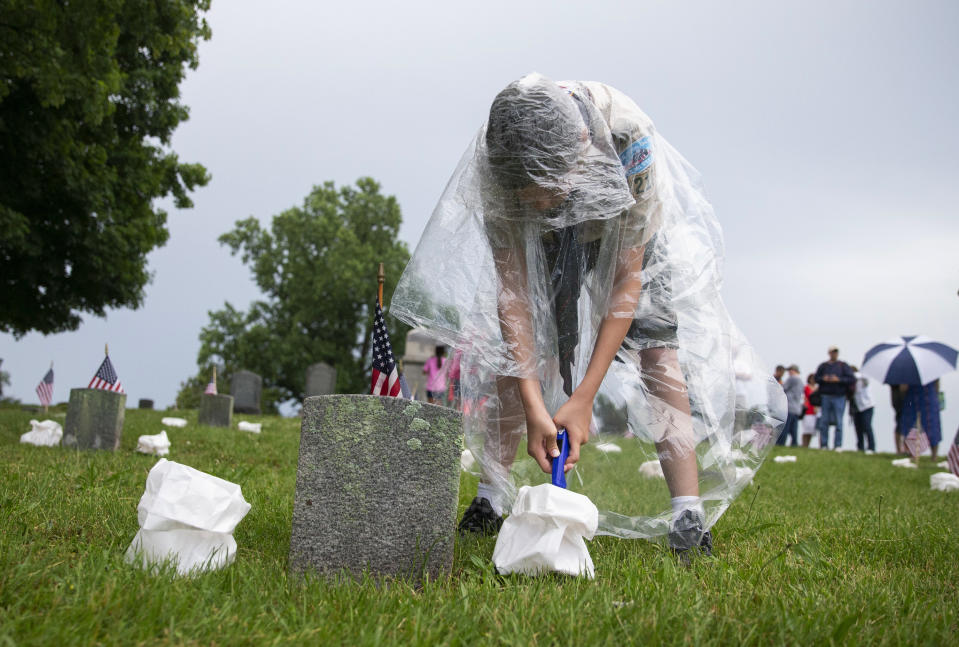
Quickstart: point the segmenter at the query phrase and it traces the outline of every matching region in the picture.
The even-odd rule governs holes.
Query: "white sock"
[[[477,497],[486,499],[490,502],[493,509],[496,514],[502,516],[502,507],[499,503],[495,495],[495,491],[491,485],[481,482],[479,482],[477,490]]]
[[[703,503],[699,496],[679,496],[671,498],[672,514],[674,523],[680,517],[683,511],[688,510],[693,510],[697,512],[705,522],[705,515]]]

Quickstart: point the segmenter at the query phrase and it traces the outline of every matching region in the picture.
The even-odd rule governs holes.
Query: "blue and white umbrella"
[[[877,345],[865,353],[861,371],[866,374],[887,384],[925,385],[956,369],[957,359],[959,352],[947,345],[923,336],[902,336],[904,337]]]

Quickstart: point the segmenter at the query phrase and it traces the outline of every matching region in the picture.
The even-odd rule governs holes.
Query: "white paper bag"
[[[610,442],[604,443],[599,443],[595,445],[596,449],[604,453],[618,453],[622,452],[622,448],[618,445],[614,443]]]
[[[932,490],[947,491],[955,491],[959,490],[959,477],[949,472],[942,472],[938,473],[935,473],[930,476],[930,485]]]
[[[777,456],[773,459],[775,463],[790,463],[797,462],[797,457],[794,455],[785,455],[781,456]]]
[[[136,451],[141,453],[152,454],[159,456],[164,456],[168,455],[170,446],[170,441],[165,430],[162,430],[160,434],[139,436]]]
[[[665,477],[661,464],[658,460],[650,460],[641,464],[638,470],[645,478],[660,478],[664,479]]]
[[[598,526],[598,508],[585,496],[548,484],[524,486],[520,488],[511,512],[500,530],[493,554],[493,562],[500,574],[518,573],[533,575],[551,572],[594,578],[594,567],[584,540],[592,538]]]
[[[60,445],[63,433],[61,425],[55,421],[47,419],[41,422],[34,420],[30,420],[31,431],[25,433],[20,436],[20,442],[40,446],[56,446]]]
[[[252,507],[243,498],[240,486],[175,462],[161,458],[148,474],[145,491],[138,505],[139,530],[126,554],[127,562],[139,563],[145,568],[168,560],[176,564],[177,572],[181,574],[218,569],[233,562],[237,546],[231,533]]]
[[[905,458],[896,459],[892,461],[892,465],[897,467],[912,468],[914,469],[918,467],[912,458],[904,457]]]
[[[166,426],[175,427],[185,427],[187,423],[185,419],[173,417],[165,417],[161,419],[161,423]]]
[[[261,431],[262,423],[254,423],[246,421],[240,421],[238,424],[238,429],[241,431],[245,431],[259,434]]]

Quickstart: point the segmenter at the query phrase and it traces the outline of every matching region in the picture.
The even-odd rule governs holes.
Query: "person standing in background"
[[[809,374],[804,389],[804,403],[805,411],[802,421],[802,447],[807,448],[810,446],[811,440],[816,432],[819,413],[819,406],[821,399],[818,390],[818,386],[815,380],[815,374]]]
[[[773,375],[776,381],[781,385],[783,384],[783,376],[786,370],[783,365],[777,365],[774,370],[774,374]]]
[[[428,403],[433,404],[441,404],[445,395],[447,371],[447,363],[445,359],[446,348],[442,346],[436,346],[434,356],[429,358],[424,365],[423,371],[427,376],[426,386]]]
[[[791,446],[798,446],[798,425],[804,411],[804,392],[803,383],[799,375],[798,365],[793,364],[788,367],[788,375],[785,380],[783,388],[787,398],[787,418],[782,431],[777,441],[777,445],[786,445],[787,438],[791,438]]]
[[[895,413],[895,431],[894,429],[896,453],[901,454],[906,454],[903,436],[900,431],[902,424],[902,411],[906,393],[908,389],[908,385],[901,384],[890,384],[891,403]]]
[[[875,454],[875,440],[872,425],[872,419],[874,411],[874,407],[868,387],[868,379],[860,372],[856,366],[851,366],[852,370],[856,379],[854,392],[850,398],[850,411],[857,437],[857,450]]]
[[[855,382],[855,376],[847,364],[839,360],[839,349],[835,345],[828,348],[829,360],[819,365],[816,374],[816,379],[822,399],[821,414],[819,421],[819,425],[821,448],[825,449],[829,448],[828,437],[830,424],[835,426],[834,449],[841,450],[843,437],[843,420],[847,395]]]

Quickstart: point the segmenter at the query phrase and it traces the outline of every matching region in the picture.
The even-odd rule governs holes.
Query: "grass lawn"
[[[134,453],[137,435],[160,432],[162,412],[128,410],[120,452],[83,452],[18,444],[34,413],[4,409],[0,413],[0,646],[91,644],[130,645],[416,644],[536,644],[541,645],[738,644],[959,644],[959,493],[931,492],[928,477],[936,470],[927,457],[918,471],[891,467],[892,456],[779,449],[798,456],[797,464],[767,462],[714,529],[715,558],[699,560],[687,570],[657,544],[600,537],[588,544],[597,569],[597,579],[498,577],[489,563],[495,539],[458,540],[452,577],[417,587],[408,583],[289,578],[287,566],[299,434],[298,419],[242,416],[263,423],[262,435],[196,426],[196,412],[185,413],[191,423],[185,429],[167,429],[172,445],[169,458],[240,484],[253,508],[234,533],[239,548],[235,564],[221,571],[191,578],[149,574],[124,563],[123,555],[137,530],[136,506],[155,458]],[[473,477],[465,475],[460,496],[461,512],[472,496]]]

